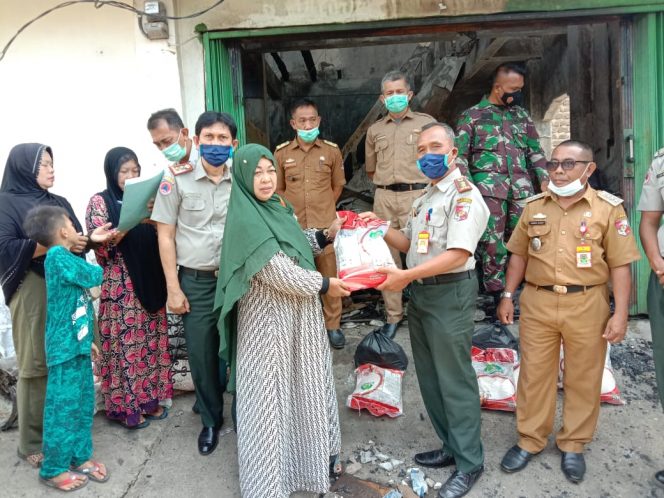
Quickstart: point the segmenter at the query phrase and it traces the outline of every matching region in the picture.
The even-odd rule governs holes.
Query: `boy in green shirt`
[[[43,446],[44,459],[40,470],[40,482],[63,491],[71,491],[82,488],[90,480],[105,482],[109,476],[105,465],[90,459],[92,455],[92,428],[94,408],[94,392],[91,355],[95,356],[99,352],[93,342],[93,323],[94,317],[92,303],[86,289],[100,285],[102,281],[102,269],[69,252],[78,235],[66,211],[58,206],[39,206],[29,211],[24,222],[24,228],[28,236],[39,244],[48,248],[44,265],[47,293],[47,312],[45,342],[48,377],[44,413]]]

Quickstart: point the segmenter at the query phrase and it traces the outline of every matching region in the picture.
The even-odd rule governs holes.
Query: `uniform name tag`
[[[423,231],[418,233],[417,248],[417,254],[428,254],[428,247],[430,235],[428,231]]]
[[[576,247],[577,268],[588,268],[592,267],[591,252],[591,246],[586,245],[582,245]]]

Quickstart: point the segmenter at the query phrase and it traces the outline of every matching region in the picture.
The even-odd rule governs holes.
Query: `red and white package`
[[[520,365],[517,351],[507,348],[489,348],[485,350],[473,346],[471,350],[472,362],[477,378],[480,396],[481,407],[487,409],[513,412],[516,408],[516,390]]]
[[[610,351],[611,345],[607,344],[604,368],[601,385],[600,402],[615,405],[622,405],[626,404],[622,397],[616,382],[610,358]],[[563,346],[561,342],[560,355],[558,387],[562,389],[563,387],[564,365],[564,355]]]
[[[352,409],[360,410],[365,408],[374,416],[386,415],[393,418],[403,414],[401,390],[403,371],[382,368],[372,364],[362,364],[355,370],[356,376],[356,387],[354,391],[347,399],[347,406]]]
[[[334,240],[338,276],[350,287],[351,291],[376,287],[386,280],[386,275],[376,272],[376,268],[385,267],[396,267],[388,247],[383,238],[389,226],[388,222],[381,220],[375,220],[368,223],[360,219],[356,213],[349,211],[339,211],[338,216],[347,218]]]

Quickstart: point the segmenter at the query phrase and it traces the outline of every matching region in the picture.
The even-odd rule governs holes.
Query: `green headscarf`
[[[220,355],[232,368],[227,390],[233,392],[235,388],[235,363],[237,328],[236,319],[236,303],[248,291],[252,277],[264,267],[274,255],[281,251],[287,255],[296,258],[297,264],[304,269],[315,270],[314,257],[309,243],[295,217],[292,206],[276,194],[266,201],[259,201],[254,194],[254,175],[258,162],[264,157],[275,163],[274,157],[268,149],[258,144],[248,144],[239,148],[234,155],[232,171],[233,181],[223,239],[219,274],[215,299],[215,310],[221,308],[218,326],[220,337]]]

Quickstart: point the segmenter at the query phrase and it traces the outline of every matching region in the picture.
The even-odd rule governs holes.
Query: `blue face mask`
[[[179,162],[186,154],[186,148],[178,143],[181,136],[181,129],[177,139],[173,144],[162,150],[162,154],[166,157],[166,159],[172,162]]]
[[[444,154],[426,154],[417,160],[417,166],[422,173],[430,179],[435,179],[443,177],[449,169],[448,160],[448,156]]]
[[[233,146],[200,144],[199,149],[200,156],[205,159],[207,163],[215,167],[219,167],[226,163],[229,158],[232,157],[233,150]]]
[[[403,111],[407,108],[409,103],[408,99],[408,95],[404,94],[396,94],[385,98],[384,102],[386,107],[389,112],[395,113],[399,113]]]
[[[306,143],[310,143],[316,140],[319,135],[319,129],[317,126],[316,128],[305,130],[297,129],[297,133],[300,139],[302,139]]]

